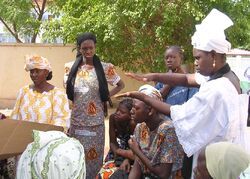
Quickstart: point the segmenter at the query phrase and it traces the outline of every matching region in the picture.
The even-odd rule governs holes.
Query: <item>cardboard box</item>
[[[54,130],[59,131],[63,131],[63,127],[45,124],[16,120],[8,119],[4,119],[6,120],[0,120],[0,160],[4,159],[21,154],[26,148],[29,143],[33,142],[33,138],[32,133],[33,130],[48,131]]]

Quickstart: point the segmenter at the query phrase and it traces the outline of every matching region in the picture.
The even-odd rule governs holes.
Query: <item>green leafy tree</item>
[[[232,20],[235,24],[227,30],[226,33],[228,38],[232,44],[233,49],[234,48],[241,48],[250,50],[250,1],[248,0],[222,0],[218,1],[214,0],[211,0],[206,3],[204,3],[204,1],[199,0],[195,0],[193,4],[194,4],[199,11],[200,12],[202,12],[202,18],[211,11],[212,8],[216,8],[221,11],[228,15]]]
[[[31,37],[31,42],[35,44],[37,36],[38,35],[41,29],[42,19],[45,12],[45,8],[47,3],[47,0],[0,0],[0,20],[4,25],[10,34],[13,35],[18,43],[23,43],[22,38],[27,37]]]
[[[45,26],[46,31],[43,38],[52,38],[61,37],[65,43],[74,43],[77,34],[88,31],[93,32],[97,35],[97,52],[103,59],[121,67],[126,70],[140,71],[164,71],[163,56],[164,51],[167,46],[176,44],[182,46],[185,52],[187,62],[193,62],[192,54],[191,37],[195,29],[195,24],[199,23],[211,10],[212,8],[216,8],[224,12],[230,16],[236,24],[228,30],[228,36],[234,47],[238,47],[249,48],[250,41],[249,12],[249,0],[243,0],[232,1],[224,0],[219,1],[213,0],[200,1],[196,0],[104,0],[55,0],[51,9],[56,15],[61,14],[61,18],[49,22]]]

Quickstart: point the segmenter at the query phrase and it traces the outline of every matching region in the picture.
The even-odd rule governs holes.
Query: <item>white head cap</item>
[[[228,52],[231,48],[231,43],[226,40],[226,36],[225,35],[224,30],[233,25],[233,23],[231,19],[226,15],[222,13],[216,9],[213,9],[206,17],[202,22],[201,24],[197,25],[196,26],[196,31],[192,37],[192,42],[193,48],[209,52],[213,50],[217,52],[218,53],[224,54]]]
[[[146,85],[143,85],[140,87],[138,91],[145,94],[146,95],[147,95],[158,100],[162,101],[162,96],[159,90],[152,86],[148,84],[144,84]]]

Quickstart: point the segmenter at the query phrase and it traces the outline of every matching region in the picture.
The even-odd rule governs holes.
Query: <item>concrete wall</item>
[[[244,56],[238,55],[234,57],[230,56],[227,57],[227,62],[230,66],[230,67],[242,81],[247,80],[244,76],[244,71],[245,73],[246,69],[250,67],[250,55],[248,56]]]
[[[74,59],[75,55],[75,51],[71,52],[75,45],[41,44],[0,44],[0,109],[7,108],[12,108],[15,102],[16,96],[19,89],[23,86],[32,83],[29,76],[29,73],[24,70],[25,55],[37,54],[48,58],[52,66],[53,73],[53,77],[51,83],[58,87],[63,88],[64,63],[68,62]],[[121,77],[125,83],[125,89],[122,90],[122,92],[133,90],[137,90],[142,83],[136,81],[129,78],[125,76],[123,71],[118,68],[116,70]],[[113,99],[115,104],[117,102]]]

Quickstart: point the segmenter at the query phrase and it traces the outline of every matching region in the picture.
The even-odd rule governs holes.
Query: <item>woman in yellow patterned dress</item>
[[[15,106],[11,115],[11,118],[17,120],[22,120],[34,122],[50,124],[64,127],[65,131],[69,128],[70,122],[70,111],[67,97],[64,91],[47,82],[48,80],[52,79],[52,75],[51,66],[49,62],[46,58],[36,55],[26,58],[25,70],[30,72],[30,77],[33,82],[33,84],[25,86],[21,88],[18,94]]]
[[[104,147],[104,138],[105,134],[104,125],[104,119],[107,108],[106,102],[110,99],[108,98],[120,91],[124,86],[124,84],[120,77],[116,73],[112,64],[101,62],[99,58],[95,53],[96,45],[96,38],[94,34],[90,33],[83,33],[77,39],[77,47],[79,52],[81,53],[75,61],[68,76],[66,90],[68,97],[73,103],[73,107],[71,117],[71,124],[69,132],[71,136],[78,139],[84,147],[86,159],[86,178],[91,179],[95,178],[103,163]],[[109,92],[107,82],[115,87]]]

